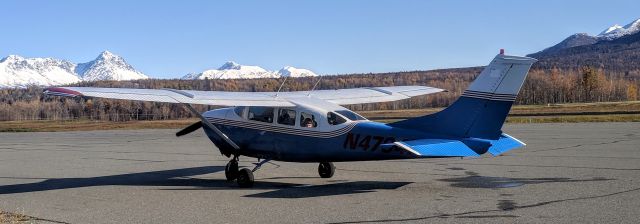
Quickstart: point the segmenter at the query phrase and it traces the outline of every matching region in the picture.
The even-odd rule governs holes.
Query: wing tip
[[[44,90],[44,93],[47,95],[61,96],[74,97],[81,96],[83,95],[79,92],[61,87],[49,87]]]

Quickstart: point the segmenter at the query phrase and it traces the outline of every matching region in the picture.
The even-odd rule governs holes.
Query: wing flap
[[[384,102],[401,100],[421,95],[431,94],[441,92],[446,90],[437,88],[424,86],[395,86],[391,87],[381,87],[359,88],[348,89],[328,90],[320,90],[312,92],[311,96],[337,104],[343,105]]]

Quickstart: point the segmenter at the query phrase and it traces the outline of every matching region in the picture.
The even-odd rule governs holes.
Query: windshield
[[[351,111],[347,110],[337,110],[335,112],[341,115],[342,115],[347,118],[354,121],[361,120],[367,120],[367,119]]]

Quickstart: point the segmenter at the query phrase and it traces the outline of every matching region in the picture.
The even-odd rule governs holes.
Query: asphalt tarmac
[[[149,130],[36,133],[0,133],[0,210],[28,215],[43,223],[374,223],[378,222],[457,223],[637,223],[640,218],[640,123],[582,123],[578,124],[528,124],[506,125],[504,131],[529,144],[524,148],[515,150],[498,157],[485,156],[473,159],[454,158],[368,162],[336,163],[336,175],[330,179],[319,179],[316,164],[302,164],[278,162],[266,164],[256,174],[256,183],[253,189],[238,189],[235,184],[224,180],[224,166],[227,161],[200,131],[181,138],[174,137],[175,130]],[[242,158],[240,165],[250,166],[254,159]]]

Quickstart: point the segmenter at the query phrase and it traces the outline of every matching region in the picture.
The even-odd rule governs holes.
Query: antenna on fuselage
[[[311,94],[315,89],[320,82],[322,80],[323,76],[320,76],[319,80],[315,83],[311,90],[308,92],[307,96],[310,96]]]
[[[283,82],[281,84],[277,91],[275,96],[276,96],[277,98],[278,94],[282,88],[284,84],[285,84],[288,77],[289,76],[285,76],[285,78]]]

